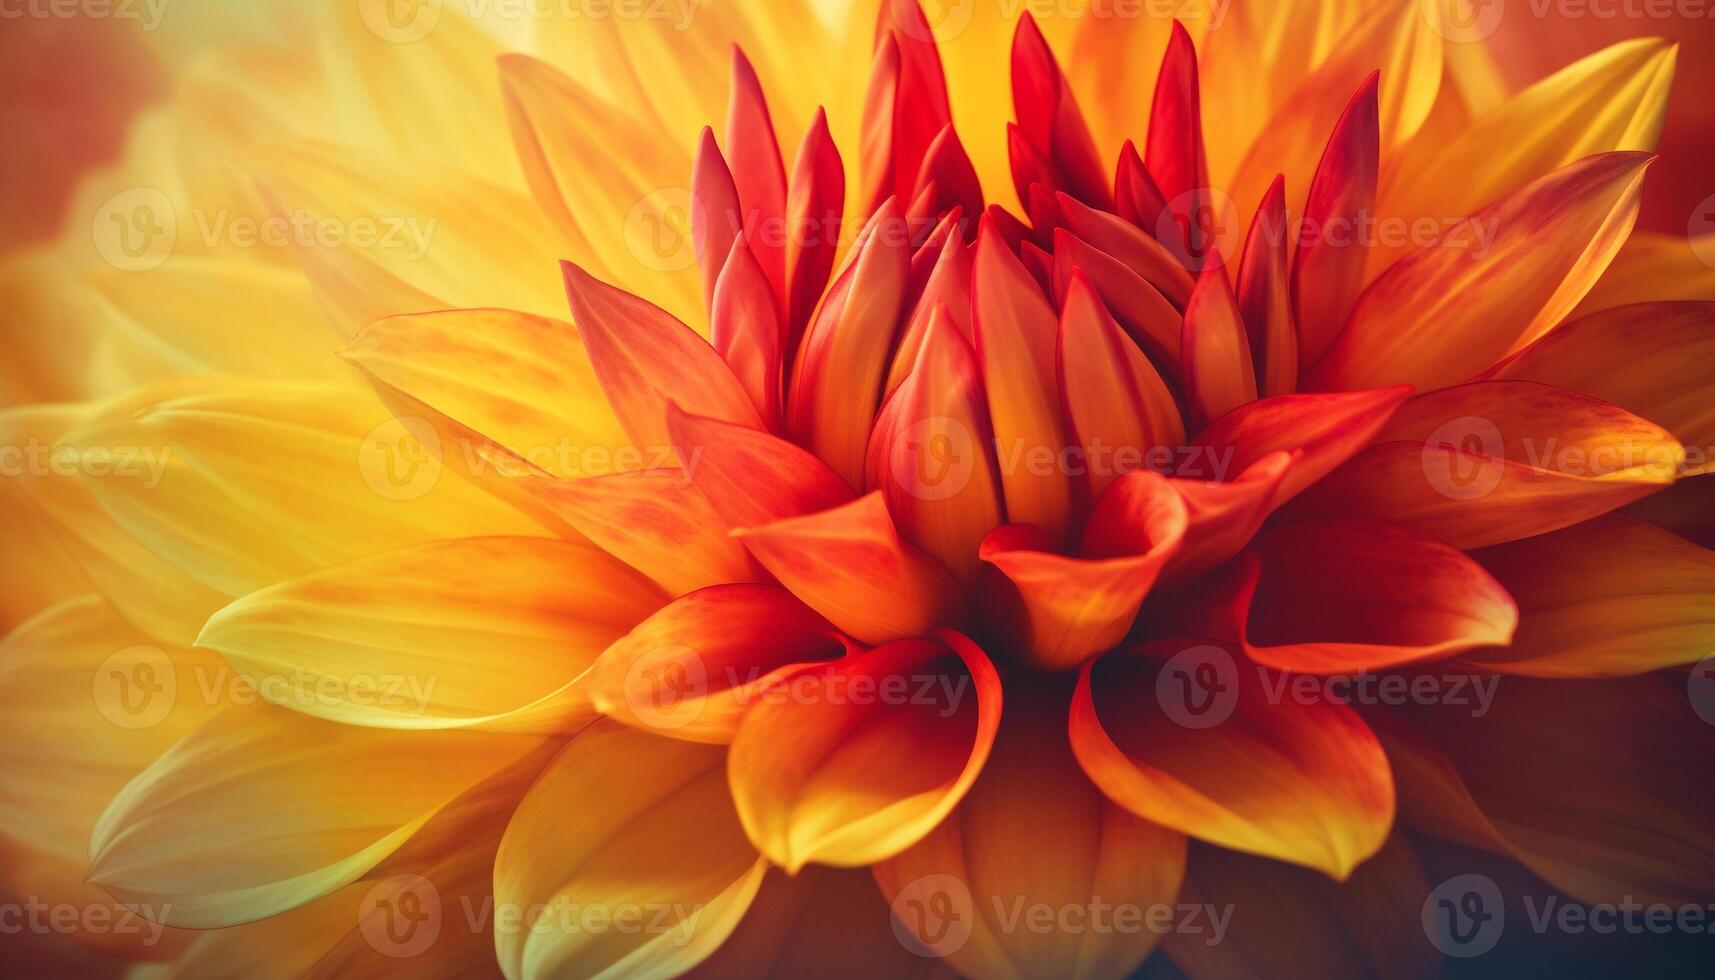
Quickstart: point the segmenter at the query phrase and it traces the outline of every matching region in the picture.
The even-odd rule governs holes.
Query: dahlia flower
[[[851,976],[1428,976],[1490,952],[1576,963],[1520,913],[1542,896],[1595,908],[1702,909],[1715,895],[1715,679],[1715,567],[1707,520],[1715,302],[1701,240],[1634,231],[1675,68],[1673,44],[1624,40],[1517,91],[1504,85],[1459,1],[1223,5],[1173,20],[1086,6],[842,2],[831,18],[793,0],[592,14],[533,7],[529,36],[443,4],[352,3],[282,16],[287,44],[219,46],[177,79],[177,97],[136,126],[124,162],[80,189],[66,240],[7,260],[6,505],[18,548],[6,561],[4,894],[78,912],[36,956],[62,970],[133,958],[164,975]],[[1670,966],[1678,949],[1662,940],[1625,953]]]

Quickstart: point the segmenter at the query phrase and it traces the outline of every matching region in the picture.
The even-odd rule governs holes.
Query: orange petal
[[[1425,388],[1443,387],[1471,378],[1508,353],[1540,337],[1573,309],[1599,278],[1631,230],[1636,217],[1643,176],[1651,158],[1642,152],[1613,152],[1584,158],[1494,202],[1452,228],[1435,243],[1418,248],[1380,275],[1361,295],[1343,331],[1306,378],[1306,387],[1324,390],[1346,390],[1406,382]]]
[[[609,553],[652,579],[669,595],[675,596],[720,583],[758,581],[764,576],[741,545],[729,536],[718,514],[684,469],[649,468],[580,480],[531,479],[525,482],[531,493],[558,516]]]
[[[1002,713],[999,677],[984,653],[963,636],[941,629],[930,639],[904,640],[785,676],[747,713],[733,741],[728,768],[734,801],[749,837],[764,854],[793,874],[812,861],[853,868],[891,857],[929,833],[963,798],[987,760]]]
[[[685,471],[729,529],[747,527],[832,508],[853,498],[851,488],[820,459],[787,441],[750,427],[689,414],[672,405],[668,412],[668,427]]]
[[[949,618],[960,599],[959,583],[947,568],[913,544],[901,538],[879,491],[829,510],[735,531],[759,562],[797,596],[845,632],[867,643],[878,643],[924,633]]]
[[[1174,583],[1188,581],[1217,567],[1245,548],[1277,505],[1285,481],[1301,456],[1277,451],[1257,460],[1230,482],[1176,478],[1168,481],[1185,502],[1189,521],[1184,545],[1163,573],[1165,579]],[[1097,521],[1093,515],[1086,538],[1096,534]]]
[[[1562,325],[1498,366],[1484,377],[1535,381],[1596,397],[1670,429],[1684,445],[1715,450],[1715,401],[1707,396],[1708,379],[1715,376],[1715,303],[1705,302],[1641,303],[1600,311]],[[1711,460],[1689,460],[1693,466],[1706,466]]]
[[[1513,596],[1522,611],[1519,631],[1511,647],[1467,655],[1466,659],[1496,671],[1544,677],[1600,677],[1623,676],[1694,663],[1715,649],[1715,553],[1642,521],[1611,514],[1552,533],[1478,551],[1473,555]]]
[[[1184,424],[1172,395],[1151,363],[1111,317],[1082,270],[1074,270],[1063,304],[1057,353],[1065,415],[1073,440],[1083,447],[1087,499],[1098,500],[1115,478],[1145,466],[1151,450],[1184,444]]]
[[[742,207],[743,229],[782,309],[786,302],[786,250],[777,232],[787,209],[787,186],[781,155],[767,101],[757,74],[742,49],[735,45],[732,50],[732,81],[727,123],[727,149],[733,164],[732,173]]]
[[[1298,394],[1272,397],[1251,403],[1219,419],[1198,435],[1193,444],[1217,451],[1231,450],[1226,464],[1229,471],[1243,472],[1267,455],[1283,451],[1302,452],[1285,479],[1278,503],[1291,498],[1342,464],[1369,443],[1410,395],[1410,388],[1401,387],[1343,394]]]
[[[1453,817],[1491,829],[1505,849],[1548,882],[1581,902],[1685,903],[1705,901],[1715,883],[1715,839],[1707,816],[1715,807],[1715,783],[1705,777],[1715,764],[1715,741],[1707,737],[1712,688],[1706,675],[1693,674],[1688,693],[1685,675],[1648,675],[1624,680],[1571,682],[1507,677],[1486,712],[1474,712],[1469,704],[1409,705],[1400,710],[1416,735],[1410,742],[1388,737],[1388,753],[1410,753],[1422,760],[1401,772],[1401,819],[1409,825],[1439,829]],[[1405,772],[1436,776],[1408,794]]]
[[[1149,921],[1154,909],[1173,906],[1184,871],[1185,839],[1181,834],[1138,818],[1105,799],[1085,777],[1068,748],[1065,732],[1068,692],[1063,685],[1040,687],[1027,683],[1008,693],[1006,709],[989,763],[960,807],[918,845],[874,867],[874,875],[894,908],[899,939],[920,956],[941,958],[962,975],[981,977],[1061,977],[1115,980],[1132,975],[1152,950],[1161,930]],[[1119,909],[1145,920],[1121,921]],[[1044,910],[1054,923],[1043,929]]]
[[[1297,389],[1300,355],[1289,276],[1289,241],[1285,209],[1284,178],[1277,176],[1258,208],[1246,238],[1236,274],[1235,293],[1257,371],[1259,395],[1266,397],[1291,393]]]
[[[846,190],[844,169],[828,128],[825,113],[819,110],[800,147],[789,186],[787,202],[785,256],[787,284],[787,351],[790,356],[825,289],[840,245],[840,225]]]
[[[1257,380],[1246,331],[1223,264],[1206,266],[1186,307],[1182,329],[1181,366],[1192,428],[1198,430],[1237,407],[1257,400]]]
[[[1373,519],[1335,518],[1280,525],[1256,539],[1231,570],[1204,586],[1199,600],[1182,608],[1183,630],[1242,644],[1249,657],[1268,667],[1302,673],[1332,673],[1381,669],[1509,643],[1518,622],[1518,608],[1502,587],[1474,561],[1423,532]]]
[[[785,337],[779,319],[778,306],[763,269],[748,242],[735,242],[714,290],[710,308],[711,343],[729,365],[768,428],[777,432],[783,424],[782,397]]]
[[[967,341],[973,338],[970,297],[972,253],[960,237],[950,235],[943,242],[939,253],[900,336],[900,340],[884,389],[887,395],[891,395],[916,365],[919,350],[928,332],[931,321],[938,312],[946,316]]]
[[[594,662],[587,688],[597,709],[620,722],[665,736],[703,742],[730,743],[744,714],[783,670],[837,657],[846,650],[833,626],[783,589],[768,585],[735,584],[715,586],[683,596],[658,611],[614,643]]]
[[[865,451],[901,316],[910,269],[911,250],[908,233],[897,202],[891,200],[871,220],[852,256],[814,317],[800,347],[788,397],[788,421],[795,440],[811,450],[854,486],[862,482]]]
[[[1055,297],[1063,307],[1074,275],[1081,273],[1136,344],[1173,370],[1179,365],[1182,324],[1181,313],[1156,288],[1121,261],[1091,246],[1063,228],[1054,231],[1053,280]]]
[[[977,548],[984,535],[1002,522],[999,487],[992,450],[993,442],[974,352],[943,307],[937,307],[911,373],[882,409],[869,443],[866,486],[880,490],[887,507],[908,539],[927,550],[969,586],[981,565]]]
[[[1053,554],[1039,530],[1022,524],[998,528],[984,539],[980,556],[1001,571],[1010,587],[989,601],[988,609],[1003,620],[995,632],[1013,639],[1023,660],[1044,669],[1066,669],[1117,644],[1129,630],[1142,603],[1164,566],[1179,548],[1186,530],[1185,504],[1160,475],[1145,470],[1131,479],[1148,489],[1132,496],[1144,498],[1132,508],[1132,527],[1140,532],[1123,555],[1090,559]]]
[[[1459,548],[1476,548],[1560,529],[1617,508],[1672,484],[1685,458],[1685,450],[1666,430],[1599,400],[1531,382],[1493,380],[1443,389],[1410,400],[1377,437],[1380,443],[1358,455],[1294,503],[1294,515],[1350,515],[1382,518],[1425,530]]]
[[[687,326],[645,300],[599,281],[574,264],[561,262],[573,318],[604,392],[634,443],[643,447],[671,446],[664,417],[671,401],[694,413],[755,427],[762,423],[745,390],[715,350]]]
[[[1056,464],[1066,439],[1056,378],[1054,344],[1058,329],[1055,315],[1030,274],[1008,248],[992,221],[984,220],[975,254],[972,299],[977,354],[982,367],[1009,518],[1014,522],[1036,524],[1056,539],[1066,534],[1071,515],[1071,485],[1068,475]],[[1045,453],[1055,458],[1048,466],[1038,465]]]
[[[1369,245],[1363,223],[1374,215],[1380,156],[1379,71],[1370,74],[1351,99],[1334,128],[1309,189],[1292,275],[1295,317],[1303,359],[1314,364],[1341,331],[1363,285]]]
[[[1375,737],[1351,707],[1330,702],[1302,703],[1270,697],[1271,684],[1286,680],[1252,664],[1225,647],[1189,640],[1163,640],[1144,648],[1116,653],[1084,665],[1070,715],[1071,744],[1083,769],[1110,799],[1141,817],[1219,846],[1307,866],[1342,880],[1383,845],[1393,822],[1394,796],[1387,761]]]

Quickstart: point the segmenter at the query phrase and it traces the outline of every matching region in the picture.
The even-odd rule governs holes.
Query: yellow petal
[[[197,645],[221,653],[256,686],[263,699],[334,722],[404,729],[476,727],[547,733],[576,730],[594,713],[580,682],[601,651],[652,612],[665,597],[638,574],[593,548],[546,538],[471,538],[418,545],[354,561],[255,592],[212,616]]]
[[[686,971],[718,948],[736,926],[755,895],[767,866],[746,840],[728,792],[722,748],[657,737],[610,722],[598,722],[569,741],[524,798],[507,829],[495,861],[496,907],[550,909],[547,927],[503,929],[495,938],[500,966],[508,977],[667,978]],[[601,908],[614,917],[658,924],[647,928],[593,930],[553,927],[553,908]]]
[[[89,878],[125,903],[161,907],[166,922],[193,928],[219,928],[266,917],[313,900],[351,882],[384,859],[465,793],[529,753],[540,741],[529,737],[466,732],[392,732],[339,725],[273,707],[238,707],[222,711],[175,746],[122,790],[96,825],[92,839]]]
[[[627,444],[625,434],[601,392],[587,351],[572,324],[508,310],[484,309],[447,311],[385,318],[370,324],[339,352],[376,381],[427,405],[499,444],[538,468],[558,477],[596,476],[616,468],[615,450]]]

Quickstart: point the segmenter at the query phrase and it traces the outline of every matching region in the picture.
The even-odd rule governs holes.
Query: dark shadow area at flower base
[[[1532,919],[1544,920],[1547,899],[1554,898],[1553,914],[1574,903],[1520,864],[1445,841],[1410,835],[1430,885],[1461,875],[1479,873],[1492,879],[1505,897],[1505,917],[1499,941],[1481,955],[1465,958],[1443,957],[1441,975],[1446,980],[1576,980],[1616,978],[1647,978],[1651,980],[1708,980],[1715,977],[1715,902],[1704,902],[1703,932],[1674,931],[1662,934],[1617,931],[1601,935],[1588,928],[1571,934],[1556,927],[1552,913],[1541,931]],[[1158,951],[1134,976],[1132,980],[1186,980],[1186,975]],[[1278,976],[1302,976],[1302,970],[1271,970],[1268,962],[1252,962],[1257,976],[1270,980]],[[1411,941],[1429,941],[1422,931],[1412,932]],[[1535,908],[1524,902],[1527,895]]]

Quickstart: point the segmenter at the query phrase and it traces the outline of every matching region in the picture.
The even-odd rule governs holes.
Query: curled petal
[[[592,667],[586,688],[597,710],[618,721],[659,735],[704,742],[730,742],[744,714],[781,672],[838,656],[846,650],[834,627],[780,587],[766,585],[736,584],[715,586],[688,594],[665,606],[607,648]]]
[[[1301,457],[1297,453],[1275,452],[1255,461],[1234,479],[1226,482],[1180,478],[1169,480],[1174,490],[1183,498],[1189,518],[1184,546],[1163,573],[1168,582],[1184,582],[1210,571],[1234,556],[1252,540],[1279,501],[1286,479]],[[1091,534],[1098,525],[1092,515]]]
[[[870,644],[923,633],[949,618],[961,597],[957,579],[938,561],[900,536],[879,491],[830,510],[734,531],[760,563],[804,602],[848,634]]]
[[[1070,715],[1071,743],[1082,768],[1110,799],[1143,818],[1219,846],[1310,867],[1342,880],[1385,843],[1394,815],[1393,783],[1379,742],[1353,709],[1337,703],[1284,701],[1269,694],[1284,678],[1249,662],[1227,647],[1175,638],[1088,662],[1081,672]]]
[[[1138,494],[1147,498],[1132,508],[1133,526],[1141,531],[1124,554],[1100,558],[1076,558],[1052,553],[1040,532],[1030,526],[1010,525],[996,529],[984,539],[980,555],[1004,576],[1009,587],[991,600],[991,606],[1003,619],[996,633],[1016,638],[1021,658],[1043,669],[1066,669],[1117,644],[1127,634],[1143,601],[1162,570],[1181,545],[1187,527],[1184,503],[1160,475],[1143,470],[1131,478],[1138,484],[1151,488]]]
[[[1201,588],[1200,603],[1190,603],[1181,611],[1185,631],[1240,643],[1249,657],[1272,669],[1323,674],[1382,669],[1509,643],[1518,623],[1518,608],[1499,583],[1470,558],[1424,533],[1406,527],[1368,519],[1342,518],[1303,521],[1280,526],[1258,537],[1230,570]]]
[[[746,715],[732,744],[729,770],[734,800],[749,837],[766,856],[793,874],[811,861],[855,868],[889,858],[927,835],[963,798],[987,760],[1002,713],[1000,677],[984,653],[963,636],[941,629],[930,638],[904,640],[782,677]]]

